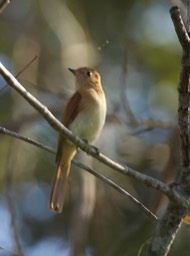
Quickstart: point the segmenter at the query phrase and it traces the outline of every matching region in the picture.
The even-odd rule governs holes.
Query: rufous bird
[[[69,100],[67,104],[63,113],[62,121],[63,125],[67,127],[74,134],[82,139],[86,140],[91,144],[95,142],[98,138],[104,125],[106,116],[106,100],[104,92],[101,83],[101,78],[98,72],[90,68],[83,67],[78,69],[68,69],[74,74],[76,81],[76,91]],[[53,211],[58,213],[62,212],[67,187],[67,183],[70,171],[71,162],[77,152],[77,147],[62,134],[59,135],[56,159],[57,166],[52,188],[51,194],[49,202],[49,208]]]

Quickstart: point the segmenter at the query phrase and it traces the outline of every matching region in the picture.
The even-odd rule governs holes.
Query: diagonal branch
[[[5,128],[0,126],[0,134],[4,134],[18,139],[26,142],[33,145],[38,147],[42,149],[47,151],[48,152],[55,154],[55,150],[52,148],[48,146],[46,146],[32,139],[21,135],[13,131],[11,131]]]
[[[36,55],[28,62],[30,63],[25,64],[27,65],[23,67],[15,76],[17,78],[32,64],[38,57],[38,55]],[[0,90],[0,94],[4,92],[7,87],[7,84],[3,86]]]
[[[10,255],[21,256],[20,254],[14,251],[12,251],[1,246],[0,247],[0,252],[1,250],[6,252],[10,254]]]
[[[180,9],[176,6],[175,6],[170,9],[170,13],[175,29],[177,35],[181,45],[184,51],[189,51],[190,49],[190,39],[186,29],[185,25],[181,16]]]
[[[5,8],[6,8],[9,3],[10,5],[11,0],[1,0],[0,5],[0,13],[2,13]]]
[[[98,173],[93,169],[75,160],[72,160],[72,163],[80,168],[81,168],[97,177],[97,178],[101,180],[125,196],[136,205],[145,212],[148,216],[154,218],[152,219],[157,220],[157,217],[145,206],[137,199],[110,179],[99,173]],[[18,139],[24,141],[28,143],[44,150],[55,155],[56,153],[56,151],[52,148],[48,146],[46,146],[32,139],[21,135],[15,132],[9,130],[3,127],[0,127],[0,134],[4,134]]]
[[[114,182],[110,179],[101,174],[98,173],[91,168],[87,166],[83,165],[85,164],[80,163],[75,160],[74,159],[74,163],[78,165],[77,166],[83,169],[84,169],[95,176],[99,179],[106,183],[119,192],[125,196],[132,202],[136,205],[142,210],[150,217],[151,217],[155,220],[158,220],[158,218],[145,206],[137,199],[125,190],[119,186]]]
[[[79,138],[73,135],[71,131],[66,128],[62,123],[58,121],[48,109],[47,107],[42,104],[22,86],[10,72],[0,63],[0,73],[9,85],[13,88],[24,98],[43,116],[50,125],[53,128],[59,132],[63,133],[67,138],[84,151],[101,162],[108,166],[117,171],[133,178],[145,184],[146,186],[151,187],[162,192],[166,195],[172,200],[177,202],[181,202],[181,198],[179,198],[178,193],[170,188],[170,186],[154,178],[144,174],[136,171],[126,166],[122,166],[122,165],[112,160],[101,153],[97,151],[96,147],[89,145]]]

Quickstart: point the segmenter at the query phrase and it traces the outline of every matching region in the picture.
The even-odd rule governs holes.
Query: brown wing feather
[[[62,119],[62,122],[67,128],[70,124],[75,118],[78,115],[80,102],[82,97],[80,93],[79,92],[75,92],[68,102],[65,108]],[[63,135],[59,135],[58,145],[57,150],[56,158],[56,162],[59,162],[60,158],[62,155],[62,148],[63,140],[65,139]]]

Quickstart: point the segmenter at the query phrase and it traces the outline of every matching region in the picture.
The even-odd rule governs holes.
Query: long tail
[[[59,164],[57,167],[56,172],[53,183],[49,202],[49,206],[50,210],[54,211],[54,212],[58,213],[62,212],[67,186],[67,182],[70,171],[70,162],[65,165],[63,165]]]

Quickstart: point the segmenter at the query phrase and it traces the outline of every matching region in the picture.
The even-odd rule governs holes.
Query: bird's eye
[[[91,77],[92,76],[92,72],[91,71],[87,71],[86,74],[87,77]]]

